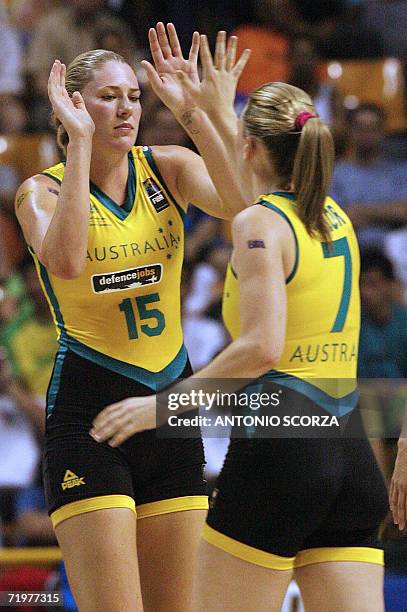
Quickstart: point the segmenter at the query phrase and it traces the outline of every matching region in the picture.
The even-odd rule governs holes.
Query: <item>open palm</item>
[[[77,136],[87,136],[91,137],[95,128],[94,123],[86,108],[84,101],[80,93],[76,92],[70,97],[65,87],[66,66],[56,59],[50,73],[48,84],[48,94],[55,115],[62,123],[70,138]]]
[[[198,85],[199,81],[197,66],[199,47],[199,34],[194,32],[188,59],[184,59],[174,24],[168,24],[167,29],[161,21],[155,28],[151,28],[149,32],[149,40],[151,52],[155,68],[147,61],[143,62],[151,84],[155,92],[168,107],[175,112],[184,109],[188,103],[185,90],[181,85],[176,75],[180,72],[186,76],[193,83]]]

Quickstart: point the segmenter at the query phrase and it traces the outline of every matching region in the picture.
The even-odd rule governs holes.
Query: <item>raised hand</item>
[[[197,68],[197,63],[199,47],[199,34],[194,32],[188,59],[184,59],[174,24],[167,24],[167,30],[161,21],[156,27],[149,30],[149,42],[154,65],[147,61],[143,61],[142,64],[146,71],[152,88],[164,103],[175,113],[179,110],[184,110],[189,104],[188,96],[177,78],[177,72],[183,74],[193,83],[200,83]]]
[[[202,65],[202,82],[195,82],[182,72],[178,71],[177,76],[184,89],[185,93],[194,104],[209,114],[213,111],[227,111],[233,109],[234,102],[238,80],[250,56],[250,49],[245,49],[236,63],[237,37],[231,36],[226,44],[226,32],[220,31],[217,36],[215,51],[213,60],[209,47],[207,37],[203,35],[200,39],[200,57]]]
[[[63,125],[71,141],[77,138],[85,138],[91,140],[95,129],[94,123],[86,108],[82,95],[77,91],[70,97],[65,87],[66,66],[56,59],[51,69],[48,84],[48,95],[55,115]]]

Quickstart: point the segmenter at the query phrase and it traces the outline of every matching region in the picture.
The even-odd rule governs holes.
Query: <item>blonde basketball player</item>
[[[180,279],[184,244],[182,216],[189,202],[218,217],[229,218],[246,205],[236,185],[232,207],[223,204],[199,155],[180,147],[134,147],[141,113],[139,84],[132,68],[117,54],[97,49],[78,56],[67,69],[58,59],[54,62],[49,79],[49,95],[58,129],[58,140],[67,160],[25,181],[17,192],[16,211],[55,319],[60,346],[48,392],[44,479],[49,510],[67,568],[68,577],[79,609],[88,612],[104,610],[109,612],[154,611],[191,611],[191,589],[197,545],[207,506],[203,480],[204,459],[199,429],[192,440],[157,440],[153,432],[144,432],[116,448],[106,443],[99,444],[88,434],[93,420],[105,406],[131,395],[149,395],[191,372],[182,337],[180,317]],[[183,58],[174,28],[170,28],[170,46],[162,23],[157,29],[163,51],[155,66],[164,80],[179,69],[198,83],[197,66],[199,36],[195,33],[188,60]],[[225,175],[217,159],[213,171]]]
[[[229,149],[229,165],[251,193],[253,205],[236,216],[232,227],[234,252],[226,279],[223,314],[234,342],[197,375],[170,390],[187,392],[203,379],[257,379],[257,385],[266,392],[272,390],[282,393],[279,411],[266,407],[261,414],[288,416],[294,425],[302,417],[302,427],[281,428],[272,440],[265,424],[250,437],[233,437],[212,499],[199,555],[197,599],[200,611],[279,611],[288,585],[293,576],[299,584],[307,611],[383,612],[383,553],[377,540],[378,527],[387,509],[385,486],[356,410],[356,370],[360,316],[358,247],[350,219],[328,195],[335,152],[330,132],[316,114],[310,97],[302,90],[282,83],[267,83],[251,94],[239,122],[232,108],[237,71],[235,65],[236,40],[232,38],[225,50],[225,33],[219,34],[213,63],[205,38],[201,42],[203,81],[195,84],[183,74],[175,75],[173,86],[184,89],[184,105],[175,105],[167,94],[168,86],[150,64],[145,64],[153,88],[187,128],[208,165],[213,162],[208,143]],[[130,398],[105,409],[93,422],[97,438],[119,444],[136,431],[149,430],[155,423],[154,399]],[[328,426],[315,431],[310,423]],[[215,130],[206,129],[208,116]]]

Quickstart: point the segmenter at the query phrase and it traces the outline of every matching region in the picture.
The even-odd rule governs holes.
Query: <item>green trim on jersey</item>
[[[153,156],[152,149],[146,146],[143,146],[142,149],[144,155],[148,163],[164,189],[169,196],[176,207],[181,217],[182,221],[183,221],[186,215],[185,211],[181,208],[172,194],[167,185],[161,174],[155,161]]]
[[[289,225],[293,233],[295,241],[296,249],[295,263],[294,264],[293,269],[289,275],[286,280],[286,284],[290,283],[290,282],[294,277],[296,273],[298,267],[299,257],[299,246],[297,236],[295,230],[291,221],[287,215],[277,206],[272,204],[271,203],[261,199],[256,204],[262,205],[272,210],[277,213],[285,219]],[[281,195],[276,193],[272,195]],[[285,196],[279,196],[282,197],[287,197]],[[291,197],[287,199],[292,199]]]
[[[73,338],[66,335],[66,343],[69,349],[80,356],[94,363],[124,376],[151,388],[153,391],[157,392],[168,386],[178,378],[184,370],[187,363],[187,353],[184,343],[175,358],[162,370],[158,372],[152,372],[141,367],[135,366],[105,355],[85,345]]]
[[[52,306],[57,324],[59,329],[61,333],[59,340],[66,334],[65,324],[59,305],[58,301],[52,287],[49,277],[48,272],[44,265],[38,260],[40,271],[41,278]]]
[[[320,389],[311,383],[303,379],[297,377],[293,375],[275,370],[271,370],[257,380],[271,380],[272,382],[296,391],[301,394],[304,395],[329,412],[330,414],[339,418],[349,413],[356,407],[358,400],[358,393],[356,390],[340,398],[335,398]]]
[[[295,201],[296,199],[296,197],[294,193],[292,192],[275,192],[266,195],[274,195],[280,197],[286,198],[290,200]]]
[[[100,203],[121,220],[125,220],[133,208],[136,196],[137,182],[135,163],[132,151],[128,152],[128,178],[126,188],[127,193],[125,202],[120,206],[111,198],[106,194],[96,185],[90,180],[90,192]]]
[[[61,180],[54,176],[44,171],[45,172],[41,172],[40,174],[45,176],[51,179],[56,182],[60,187],[62,183],[62,181]]]
[[[61,346],[56,356],[55,363],[47,395],[47,419],[52,415],[54,409],[57,396],[59,390],[61,374],[63,365],[68,348],[65,346]]]

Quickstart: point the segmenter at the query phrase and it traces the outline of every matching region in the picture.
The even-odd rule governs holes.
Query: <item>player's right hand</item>
[[[95,129],[94,123],[86,108],[82,95],[77,91],[70,97],[65,87],[66,66],[58,60],[55,60],[51,70],[48,82],[48,95],[55,115],[63,125],[71,141],[82,138],[91,140]]]

